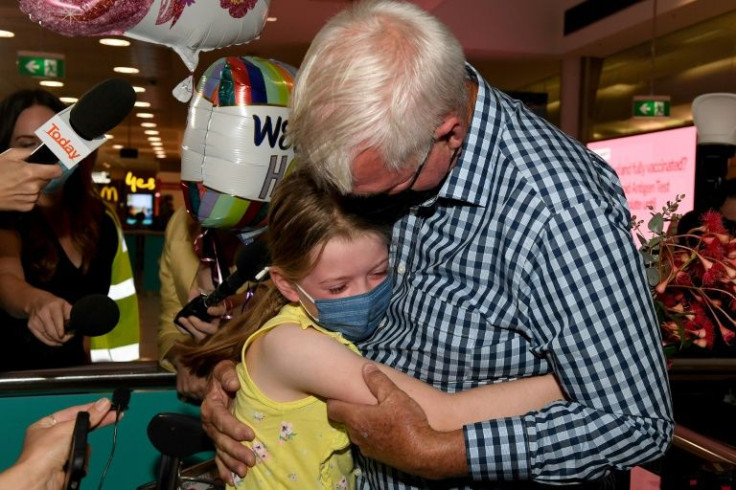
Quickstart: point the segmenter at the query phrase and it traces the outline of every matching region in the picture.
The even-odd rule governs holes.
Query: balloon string
[[[194,240],[194,249],[201,262],[209,265],[213,285],[216,287],[224,281],[224,275],[221,266],[218,251],[218,247],[213,233],[209,229],[205,228]]]

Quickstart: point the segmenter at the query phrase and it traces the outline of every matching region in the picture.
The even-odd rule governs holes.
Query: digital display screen
[[[586,146],[598,154],[614,168],[622,184],[632,216],[646,223],[651,218],[650,206],[658,213],[668,200],[673,201],[677,195],[685,195],[677,211],[680,215],[693,209],[695,184],[695,170],[697,139],[695,127],[691,126],[643,134],[593,142]]]
[[[149,226],[153,224],[154,195],[152,194],[133,193],[127,195],[127,209],[128,209],[126,221],[127,225],[136,225]]]

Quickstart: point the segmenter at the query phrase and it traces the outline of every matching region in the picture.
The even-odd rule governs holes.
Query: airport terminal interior
[[[124,3],[147,9],[168,1],[136,2],[131,0],[95,1],[86,24],[65,23],[48,12],[65,6],[53,0],[0,0],[0,100],[20,89],[43,88],[72,106],[95,85],[113,76],[128,81],[135,91],[135,105],[119,124],[105,132],[92,173],[96,189],[117,215],[128,251],[138,303],[140,330],[138,361],[145,369],[134,367],[122,374],[100,367],[98,383],[77,385],[76,372],[37,386],[33,375],[0,379],[0,410],[30,422],[48,410],[28,407],[28,401],[39,396],[52,407],[89,399],[89,393],[110,392],[121,383],[135,390],[130,409],[141,408],[121,422],[121,439],[105,488],[134,488],[156,479],[161,452],[143,432],[133,434],[135,424],[145,427],[156,413],[171,411],[196,417],[198,406],[176,396],[174,376],[158,367],[157,333],[161,304],[159,269],[166,224],[181,207],[196,215],[192,195],[205,196],[206,175],[198,180],[183,167],[188,125],[195,125],[196,105],[209,70],[226,57],[252,56],[277,61],[296,72],[311,41],[325,21],[355,0],[251,0],[259,12],[260,20],[240,19],[237,25],[222,23],[219,40],[197,43],[201,26],[220,18],[203,9],[195,21],[181,10],[166,35],[157,36],[153,27],[114,18],[104,27],[102,10]],[[410,0],[445,22],[462,43],[467,60],[492,84],[605,159],[618,172],[633,216],[643,220],[681,194],[680,213],[704,207],[722,182],[736,175],[736,4],[730,0]],[[736,489],[736,349],[720,343],[716,350],[693,348],[670,359],[668,366],[678,428],[668,457],[616,475],[616,489]],[[91,433],[95,453],[85,485],[91,488],[101,477],[110,441],[110,433]],[[12,462],[22,439],[23,423],[9,435],[13,446],[0,455],[3,468]],[[733,138],[707,140],[715,116]],[[143,454],[148,462],[135,470],[126,470],[126,463]],[[179,2],[193,9],[205,1]],[[275,139],[286,125],[273,127]]]

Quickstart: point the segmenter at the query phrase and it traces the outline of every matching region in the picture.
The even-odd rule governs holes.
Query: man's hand
[[[215,459],[220,477],[229,483],[233,483],[232,472],[243,478],[250,467],[256,463],[255,456],[251,449],[240,443],[244,441],[252,441],[254,437],[253,431],[247,426],[239,421],[231,414],[229,409],[232,398],[240,387],[238,381],[234,363],[230,361],[222,361],[214,367],[209,383],[207,393],[201,406],[200,413],[204,430],[212,440],[216,448],[216,455]]]
[[[23,211],[30,211],[38,200],[40,192],[49,180],[61,176],[62,172],[60,165],[31,164],[24,161],[32,151],[23,149],[10,149],[0,154],[0,167],[3,177],[0,181],[0,210]]]
[[[377,405],[363,405],[334,400],[327,401],[328,416],[332,420],[345,424],[351,441],[358,446],[363,455],[408,473],[430,479],[436,479],[467,475],[463,431],[437,432],[431,428],[424,412],[418,404],[397,386],[373,364],[366,364],[363,370],[364,381],[378,401]]]

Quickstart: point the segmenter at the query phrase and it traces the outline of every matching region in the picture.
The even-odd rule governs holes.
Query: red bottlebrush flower
[[[693,284],[690,275],[682,271],[678,271],[673,282],[673,283],[680,286],[692,286]]]
[[[704,338],[707,348],[712,350],[714,346],[715,340],[715,330],[714,326],[710,320],[706,318],[701,324],[703,329],[705,333]]]
[[[735,332],[727,328],[722,325],[719,325],[721,336],[727,345],[731,345],[731,344],[736,336]]]
[[[719,234],[726,234],[727,232],[723,224],[722,220],[722,216],[719,212],[712,210],[708,210],[701,216],[701,220],[707,232]]]
[[[655,304],[664,346],[668,356],[691,345],[712,350],[717,342],[736,345],[736,238],[724,228],[721,214],[715,211],[706,212],[701,217],[702,225],[683,235],[667,234],[671,227],[666,224],[677,219],[676,210],[683,197],[678,195],[674,202],[668,202],[659,213],[652,212],[652,218],[646,225],[651,238],[645,238],[647,231],[642,232],[639,226],[644,222],[634,220],[634,229],[639,233],[642,251],[646,263],[651,264],[648,277],[659,277],[659,282],[650,289]]]
[[[707,257],[712,260],[720,260],[724,258],[724,248],[722,243],[716,239],[707,241],[703,240],[706,245],[704,252],[703,250],[703,254]]]
[[[711,286],[719,281],[725,274],[725,267],[721,264],[715,261],[709,269],[704,273],[702,279],[703,285]]]

